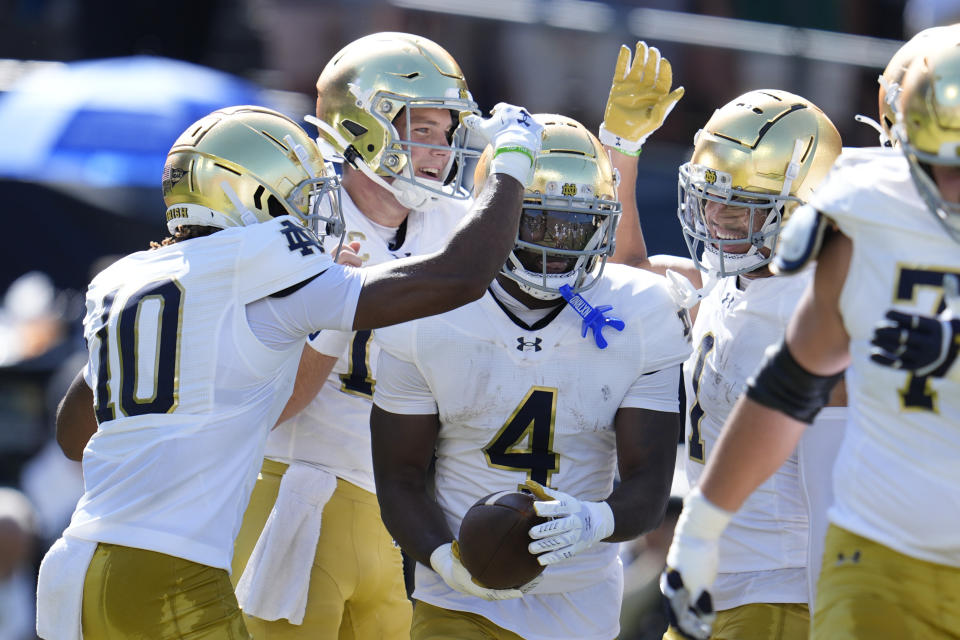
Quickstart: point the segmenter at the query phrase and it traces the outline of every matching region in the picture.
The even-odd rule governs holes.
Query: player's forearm
[[[295,416],[308,406],[318,394],[337,361],[336,357],[321,354],[308,345],[304,345],[302,354],[292,394],[277,421],[277,425]]]
[[[743,395],[736,403],[722,430],[715,448],[709,458],[699,484],[702,494],[717,507],[732,512],[737,511],[750,494],[782,465],[795,449],[807,425],[780,412],[760,404]]]
[[[382,486],[390,487],[382,491],[378,480],[378,498],[380,502],[382,519],[389,532],[404,551],[419,562],[429,567],[431,554],[438,546],[452,541],[455,537],[447,525],[441,509],[434,499],[428,495],[424,484],[420,483],[412,485],[404,480],[396,478],[386,478]]]
[[[649,268],[650,266],[644,239],[639,220],[639,215],[636,200],[636,188],[638,172],[638,162],[637,157],[624,154],[606,145],[614,167],[619,171],[620,177],[617,194],[623,210],[616,231],[616,246],[614,255],[609,259],[613,262],[625,264],[640,268]]]
[[[606,500],[614,514],[614,533],[603,541],[610,542],[618,542],[630,540],[653,530],[662,522],[669,499],[673,464],[668,474],[655,470],[651,473],[639,473],[628,479],[622,481]]]

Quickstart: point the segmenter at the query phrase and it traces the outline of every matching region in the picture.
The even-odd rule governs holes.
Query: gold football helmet
[[[570,285],[574,292],[583,291],[595,283],[614,248],[614,235],[621,208],[616,195],[617,178],[608,155],[595,136],[578,122],[565,116],[550,114],[534,114],[533,118],[543,126],[542,147],[535,160],[533,180],[525,190],[516,244],[500,272],[518,283],[523,291],[539,299],[554,299],[560,297],[559,286]],[[488,146],[481,157],[475,173],[475,190],[479,190],[489,175],[493,149]]]
[[[896,121],[895,111],[901,88],[902,79],[911,62],[919,56],[935,52],[938,48],[960,42],[960,24],[928,28],[918,33],[901,47],[889,61],[882,75],[877,78],[879,83],[878,102],[882,144],[895,143],[891,130]]]
[[[946,201],[931,174],[930,165],[960,167],[960,44],[944,48],[932,55],[920,56],[911,64],[904,76],[897,123],[892,130],[909,162],[911,175],[921,196],[930,210],[951,236],[960,243],[960,203]]]
[[[725,276],[741,274],[760,268],[771,260],[782,225],[796,206],[808,199],[813,190],[826,175],[841,150],[841,139],[834,125],[820,109],[804,98],[781,90],[756,90],[742,95],[717,110],[695,137],[692,159],[679,168],[678,214],[690,255],[699,269]]]
[[[306,118],[318,127],[321,137],[351,164],[393,193],[402,204],[412,207],[421,206],[430,196],[444,196],[464,199],[470,195],[461,188],[466,156],[478,157],[480,149],[467,149],[465,128],[459,127],[461,113],[479,113],[459,66],[449,53],[429,39],[405,33],[384,32],[366,36],[351,43],[335,54],[320,74],[316,84],[318,94],[315,119]],[[448,135],[449,147],[410,140],[410,115],[413,108],[449,109],[452,117],[452,127]],[[417,146],[451,151],[447,165],[435,181],[416,177],[411,159],[411,149]],[[401,139],[396,126],[398,116],[406,118],[407,139]]]
[[[270,109],[256,106],[235,106],[215,111],[193,124],[176,140],[167,157],[163,172],[162,183],[168,229],[173,233],[179,225],[199,225],[223,228],[256,224],[278,216],[291,215],[307,227],[322,235],[342,235],[344,226],[339,197],[339,182],[336,176],[327,174],[323,158],[316,144],[302,128],[288,117]]]

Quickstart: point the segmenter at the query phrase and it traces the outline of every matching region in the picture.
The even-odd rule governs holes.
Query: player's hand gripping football
[[[537,515],[552,518],[544,523],[530,528],[529,535],[533,540],[528,547],[531,553],[538,554],[538,562],[545,566],[570,558],[612,534],[614,529],[614,518],[612,510],[606,502],[580,501],[566,493],[545,487],[529,479],[525,484],[538,499],[534,504]]]
[[[660,588],[667,602],[670,624],[686,638],[694,640],[705,640],[710,637],[712,626],[716,616],[709,590],[716,578],[719,552],[717,542],[733,514],[717,507],[704,498],[697,488],[686,497],[666,561],[667,566],[660,578]]]
[[[491,601],[503,600],[523,597],[524,591],[520,589],[491,589],[483,587],[475,583],[470,573],[460,562],[457,540],[437,547],[431,555],[430,561],[433,568],[451,588],[461,593]]]
[[[662,57],[656,47],[648,47],[644,41],[638,41],[632,63],[630,49],[622,44],[617,60],[612,83],[599,136],[601,142],[629,155],[637,155],[646,139],[661,126],[673,108],[684,94],[684,87],[679,87],[671,91],[672,79],[672,68],[670,62]]]
[[[944,278],[944,292],[946,307],[937,317],[917,314],[907,314],[892,310],[887,312],[885,319],[876,325],[872,341],[871,360],[882,365],[911,371],[917,376],[944,377],[952,367],[960,350],[960,295],[957,276],[949,275]]]
[[[535,159],[541,148],[543,127],[524,108],[504,103],[498,103],[491,112],[491,116],[485,119],[473,114],[461,113],[461,122],[472,132],[478,135],[485,144],[489,144],[494,148],[491,162],[490,173],[504,173],[513,177],[526,186],[532,181]]]

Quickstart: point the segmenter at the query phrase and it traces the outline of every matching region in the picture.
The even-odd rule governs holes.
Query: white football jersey
[[[319,275],[310,285],[323,284],[331,299],[315,326],[350,328],[362,279],[333,263],[314,237],[289,216],[256,225],[230,229],[156,249],[130,254],[99,274],[89,285],[84,329],[90,355],[84,376],[93,393],[99,426],[82,455],[85,490],[65,533],[79,538],[148,549],[229,570],[234,539],[261,463],[265,438],[289,397],[304,342],[283,350],[268,349],[252,332],[247,320],[245,305]],[[353,278],[350,297],[342,298],[343,282]]]
[[[323,354],[340,357],[331,374],[317,395],[305,409],[279,426],[269,435],[265,456],[287,463],[298,461],[318,466],[370,492],[375,492],[370,446],[369,417],[376,376],[376,367],[379,351],[369,330],[344,332],[325,330],[311,336],[311,346]],[[411,211],[398,236],[396,247],[390,247],[370,221],[357,207],[344,189],[341,197],[347,231],[343,243],[360,242],[359,254],[366,266],[414,255],[422,255],[442,248],[453,230],[467,213],[473,202],[448,199],[435,199],[424,209]],[[336,248],[336,241],[328,238],[326,249],[332,253]]]
[[[874,327],[890,309],[908,313],[935,314],[943,308],[943,276],[960,273],[960,245],[951,239],[920,198],[909,174],[907,161],[897,149],[846,149],[811,204],[834,220],[853,243],[852,259],[839,304],[849,338],[852,363],[846,374],[850,408],[849,424],[834,474],[835,503],[829,514],[832,523],[915,558],[960,568],[960,463],[960,385],[949,378],[920,377],[877,364],[868,359]]]
[[[693,330],[694,352],[684,366],[684,381],[686,392],[686,472],[690,487],[697,484],[729,413],[746,388],[747,379],[755,373],[768,346],[780,344],[790,317],[812,277],[812,268],[795,275],[741,280],[746,287],[738,288],[738,277],[724,277],[700,304]],[[828,505],[809,505],[802,474],[829,474],[833,458],[828,454],[803,461],[804,470],[796,452],[746,500],[720,538],[718,576],[712,591],[715,606],[719,611],[754,602],[807,603],[811,586],[808,571],[808,524],[811,507],[825,512]],[[810,433],[824,428],[815,420]]]
[[[617,461],[613,420],[619,407],[638,407],[667,412],[678,411],[676,382],[663,395],[645,396],[639,390],[655,371],[679,367],[690,351],[686,313],[679,311],[670,298],[664,277],[621,265],[607,265],[600,282],[582,294],[592,306],[613,305],[609,314],[625,321],[625,331],[604,330],[609,347],[599,350],[591,333],[581,337],[582,318],[567,304],[530,327],[516,323],[489,293],[476,302],[451,312],[375,331],[375,338],[390,356],[381,358],[382,376],[376,389],[375,403],[387,411],[403,414],[437,413],[441,422],[436,451],[436,497],[452,532],[457,533],[462,516],[476,500],[496,490],[514,490],[529,477],[584,500],[602,500],[612,492]],[[564,562],[546,568],[541,584],[521,600],[489,602],[452,591],[431,568],[417,565],[414,597],[447,609],[472,611],[526,638],[611,638],[617,634],[623,575],[616,544],[601,543]],[[412,400],[408,380],[397,375],[390,363],[412,363],[421,376],[419,401]]]

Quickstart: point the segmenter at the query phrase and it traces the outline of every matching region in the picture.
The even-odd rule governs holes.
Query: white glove
[[[464,126],[479,136],[494,149],[490,169],[490,173],[503,173],[515,178],[526,187],[532,179],[535,160],[541,148],[543,127],[523,108],[504,103],[498,103],[491,112],[491,118],[484,119],[474,114],[462,113],[461,120]]]
[[[733,514],[717,507],[707,500],[696,487],[686,498],[666,560],[667,568],[661,576],[660,587],[669,604],[670,623],[685,637],[700,640],[708,639],[716,616],[709,590],[716,578],[719,552],[718,541]]]
[[[567,559],[590,547],[612,534],[614,529],[614,517],[611,509],[606,502],[580,501],[568,494],[541,485],[529,479],[525,484],[540,500],[533,502],[537,515],[552,518],[544,523],[531,528],[528,535],[535,540],[528,546],[530,552],[537,555],[538,562],[545,566]]]
[[[501,590],[482,587],[475,582],[469,572],[462,564],[459,558],[459,550],[457,540],[437,547],[432,553],[430,559],[431,566],[442,578],[448,586],[461,593],[490,601],[504,600],[522,597],[525,592],[520,589],[505,589]]]

